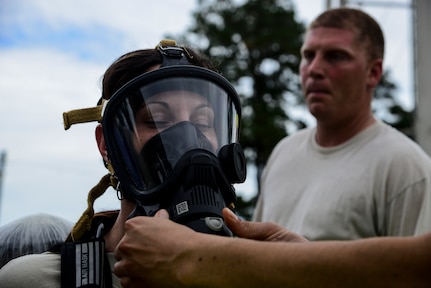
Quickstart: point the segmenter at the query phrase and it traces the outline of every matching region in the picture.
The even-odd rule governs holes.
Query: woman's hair
[[[308,30],[321,27],[328,28],[334,28],[348,30],[354,32],[356,35],[356,42],[359,44],[363,43],[370,59],[383,59],[384,55],[384,38],[383,33],[379,25],[371,16],[360,10],[349,8],[337,8],[335,9],[329,9],[318,16],[309,26]]]
[[[46,214],[38,214],[28,216],[18,219],[0,227],[0,255],[1,259],[0,264],[0,268],[12,259],[29,254],[39,254],[50,250],[54,245],[64,241],[69,233],[73,225],[73,223],[60,217]]]
[[[151,67],[162,63],[162,57],[159,51],[155,49],[141,49],[143,50],[138,50],[127,53],[120,57],[110,65],[104,74],[102,82],[102,98],[108,99],[120,88],[128,82],[138,76],[148,71]],[[210,60],[209,58],[193,49],[192,48],[184,47],[187,52],[189,62],[193,65],[207,68],[218,72],[215,66]]]

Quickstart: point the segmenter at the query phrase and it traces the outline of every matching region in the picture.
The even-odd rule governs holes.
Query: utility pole
[[[431,36],[430,32],[431,28],[431,1],[425,0],[413,0],[413,25],[414,60],[415,97],[415,130],[416,140],[421,147],[431,156],[431,113],[428,112],[431,107],[431,82],[429,81],[429,77],[431,70],[431,60],[429,53],[431,50]]]
[[[2,186],[4,173],[6,160],[6,152],[4,151],[2,151],[0,155],[0,212],[1,212],[2,202]],[[1,217],[1,213],[0,214]]]
[[[338,3],[333,3],[333,1],[331,0],[326,0],[326,9],[329,9],[333,7],[343,7],[347,5],[348,4],[348,0],[342,0],[334,1],[339,3],[337,4]]]

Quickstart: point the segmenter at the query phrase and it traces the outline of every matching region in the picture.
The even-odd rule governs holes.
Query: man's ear
[[[97,143],[99,151],[105,162],[108,162],[108,155],[104,138],[102,126],[100,123],[96,128],[95,133]]]
[[[383,71],[383,66],[382,68],[383,63],[382,59],[376,59],[371,61],[369,68],[369,73],[367,83],[368,88],[374,89],[378,84],[380,81],[382,77]]]

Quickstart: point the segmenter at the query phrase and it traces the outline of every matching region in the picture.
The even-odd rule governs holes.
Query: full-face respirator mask
[[[221,210],[225,207],[231,206],[237,200],[233,184],[244,182],[246,175],[246,166],[243,151],[238,141],[240,114],[240,103],[236,91],[226,79],[214,71],[190,64],[186,49],[173,45],[166,45],[162,42],[157,48],[164,59],[160,68],[140,75],[123,86],[108,100],[103,102],[102,121],[103,133],[109,158],[118,182],[117,188],[124,198],[136,203],[136,207],[128,218],[140,215],[152,216],[160,209],[166,209],[173,221],[187,226],[199,232],[228,236],[233,235],[224,223]]]

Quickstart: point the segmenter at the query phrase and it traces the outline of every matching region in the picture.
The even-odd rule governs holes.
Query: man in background
[[[424,196],[431,191],[431,160],[418,145],[398,131],[373,117],[371,104],[374,90],[382,77],[384,49],[384,36],[377,22],[367,14],[357,9],[340,8],[326,11],[316,18],[307,30],[301,52],[300,74],[304,98],[310,112],[317,120],[316,127],[305,129],[280,141],[273,151],[262,176],[261,191],[254,217],[255,221],[273,221],[311,240],[342,240],[381,236],[405,236],[414,234]],[[431,220],[425,229],[431,231]]]

